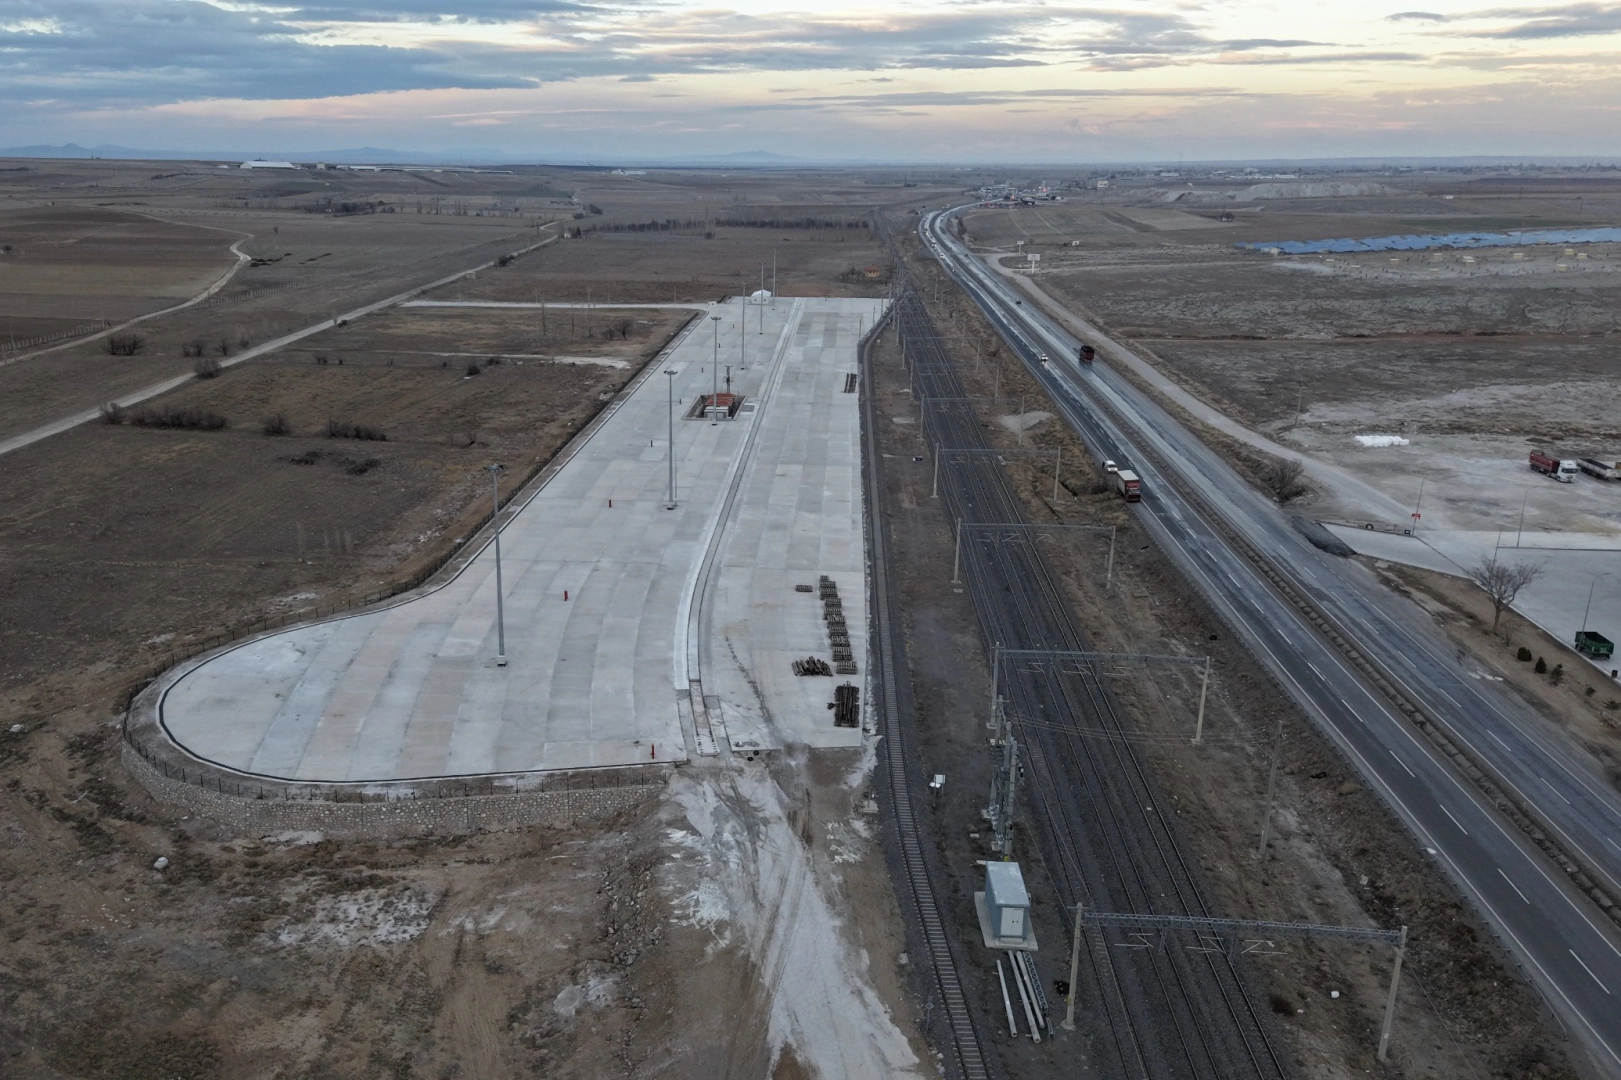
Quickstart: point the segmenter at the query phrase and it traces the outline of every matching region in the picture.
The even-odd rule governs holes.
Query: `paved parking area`
[[[487,546],[449,583],[384,607],[263,636],[189,663],[166,676],[158,714],[169,736],[196,756],[248,773],[306,781],[381,781],[673,761],[726,748],[857,744],[861,729],[834,729],[828,703],[842,678],[795,678],[791,658],[829,654],[819,601],[792,589],[825,573],[837,580],[860,673],[848,680],[863,688],[866,675],[865,593],[857,393],[844,393],[847,375],[856,371],[856,343],[880,311],[878,301],[781,298],[764,307],[733,300],[695,322],[539,491],[507,514],[502,539],[507,666],[496,665],[495,552]],[[746,402],[736,421],[676,421],[677,507],[667,510],[670,395],[679,413],[714,385],[716,354]]]

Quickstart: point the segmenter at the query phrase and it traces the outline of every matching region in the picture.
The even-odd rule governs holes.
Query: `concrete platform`
[[[156,707],[164,731],[199,758],[242,772],[289,780],[369,782],[678,761],[698,752],[788,745],[855,745],[862,730],[834,728],[828,702],[841,678],[795,678],[788,663],[796,656],[830,657],[817,599],[792,590],[824,573],[837,579],[863,686],[867,655],[857,394],[844,392],[845,376],[856,371],[856,343],[880,309],[876,300],[780,299],[765,308],[736,301],[714,308],[721,321],[698,320],[538,492],[504,517],[502,552],[508,666],[496,666],[495,553],[487,546],[447,583],[405,601],[263,636],[190,662],[165,676]],[[667,509],[670,368],[678,415],[713,384],[717,324],[721,364],[733,364],[733,390],[746,395],[744,411],[732,422],[676,421],[677,509]],[[740,363],[740,333],[746,334],[747,365]]]

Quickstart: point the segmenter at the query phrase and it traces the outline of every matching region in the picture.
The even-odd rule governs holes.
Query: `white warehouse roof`
[[[276,161],[253,160],[244,161],[240,167],[246,169],[266,168],[273,169],[296,169],[300,167],[288,161]]]

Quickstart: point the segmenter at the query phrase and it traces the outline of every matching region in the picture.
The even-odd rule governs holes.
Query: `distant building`
[[[877,265],[869,265],[863,270],[864,277],[869,280],[878,280],[882,278],[883,274],[883,268]]]
[[[269,161],[254,159],[256,160],[244,161],[239,168],[246,169],[269,169],[296,170],[300,167],[290,162],[284,161]]]

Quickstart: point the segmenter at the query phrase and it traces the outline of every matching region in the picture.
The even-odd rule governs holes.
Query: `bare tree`
[[[1266,487],[1280,503],[1288,502],[1306,493],[1309,489],[1303,481],[1304,465],[1300,459],[1286,458],[1279,458],[1272,461],[1264,471],[1263,478]]]
[[[1501,563],[1493,554],[1484,557],[1473,567],[1466,570],[1466,575],[1487,594],[1493,605],[1494,615],[1491,631],[1496,632],[1502,611],[1513,603],[1519,593],[1540,575],[1542,566],[1524,563]]]

